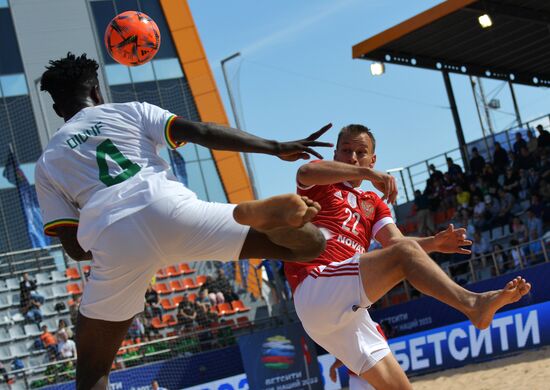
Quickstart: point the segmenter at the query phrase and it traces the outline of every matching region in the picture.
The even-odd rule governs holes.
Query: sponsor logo
[[[366,252],[365,248],[361,245],[348,237],[342,235],[338,235],[337,241],[342,243],[352,248],[357,253],[358,253],[362,254]]]

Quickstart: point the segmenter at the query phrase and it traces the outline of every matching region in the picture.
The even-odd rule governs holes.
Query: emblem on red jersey
[[[375,210],[374,205],[372,202],[366,200],[362,200],[360,203],[360,205],[361,209],[367,218],[371,218],[374,214]]]

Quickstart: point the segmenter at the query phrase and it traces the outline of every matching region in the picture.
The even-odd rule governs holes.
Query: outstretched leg
[[[87,389],[102,390],[107,389],[108,385],[108,376],[115,356],[132,322],[133,318],[125,321],[115,322],[99,320],[88,318],[79,313],[75,335],[77,351],[76,386],[76,390],[89,390]]]
[[[236,221],[244,225],[249,225],[251,229],[245,241],[239,258],[278,258],[287,261],[309,261],[320,255],[325,248],[326,242],[320,230],[309,222],[315,217],[320,209],[319,204],[307,198],[292,194],[275,196],[264,200],[259,200],[241,203],[234,209],[234,217]]]
[[[489,326],[497,310],[506,305],[517,301],[530,291],[531,285],[519,276],[507,284],[504,289],[480,293],[474,293],[463,288],[450,279],[442,270],[426,253],[419,244],[411,240],[405,240],[389,247],[362,255],[360,266],[360,270],[363,286],[367,296],[371,302],[377,301],[397,284],[406,278],[415,288],[425,294],[433,297],[457,309],[467,316],[477,328],[483,329]]]

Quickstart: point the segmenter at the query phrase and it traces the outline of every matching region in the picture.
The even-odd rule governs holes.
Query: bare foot
[[[490,326],[494,316],[497,311],[504,306],[519,301],[524,295],[528,294],[531,288],[531,284],[526,282],[523,278],[519,276],[507,283],[504,289],[486,292],[479,295],[475,304],[473,312],[469,317],[474,326],[479,329],[484,329]]]
[[[233,214],[236,221],[241,224],[250,226],[259,231],[267,231],[284,227],[300,227],[314,218],[321,208],[319,204],[306,197],[302,197],[294,194],[286,194],[272,197],[262,200],[258,200],[240,203],[235,209]]]

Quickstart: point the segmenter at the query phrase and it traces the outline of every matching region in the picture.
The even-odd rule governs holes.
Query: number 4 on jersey
[[[113,143],[110,139],[107,139],[97,146],[96,151],[96,158],[99,169],[99,179],[108,187],[122,182],[130,178],[140,171],[142,169],[138,164],[134,163],[124,156],[120,151]],[[111,176],[109,173],[109,169],[106,158],[107,155],[123,169],[123,172],[115,176]]]

